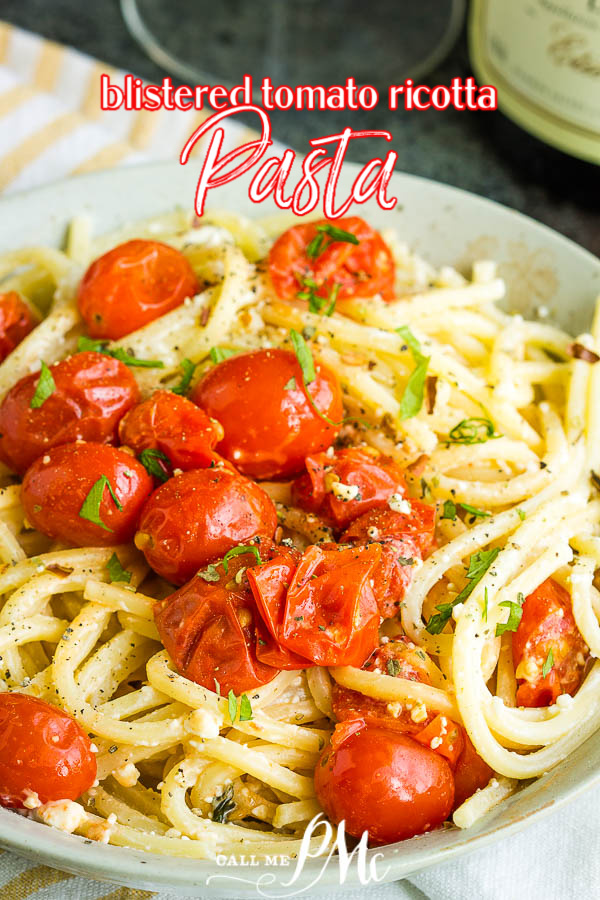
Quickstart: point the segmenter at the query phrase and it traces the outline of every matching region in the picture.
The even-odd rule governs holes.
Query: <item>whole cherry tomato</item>
[[[320,453],[309,456],[305,460],[307,472],[299,477],[292,485],[292,497],[294,504],[319,515],[332,526],[339,529],[347,527],[352,520],[374,508],[386,508],[391,497],[396,494],[399,500],[404,497],[406,490],[403,474],[391,458],[383,456],[370,448],[349,448],[335,451],[333,455]]]
[[[52,448],[44,456],[37,459],[27,471],[22,484],[22,499],[27,519],[32,526],[48,536],[80,546],[115,545],[132,539],[142,507],[153,487],[153,481],[142,465],[128,453],[110,446],[95,443],[77,442]]]
[[[318,799],[329,818],[336,824],[344,820],[346,832],[358,838],[367,830],[371,844],[379,845],[403,840],[440,826],[450,814],[454,799],[454,783],[451,768],[443,757],[424,747],[408,736],[370,725],[359,719],[346,722],[336,727],[329,747],[325,748],[315,769],[315,788]]]
[[[277,526],[277,515],[274,505],[268,496],[257,484],[224,467],[216,467],[190,471],[174,477],[153,492],[143,509],[135,542],[144,553],[149,564],[159,575],[176,584],[183,584],[204,565],[221,557],[235,546],[258,537],[272,538]]]
[[[574,694],[580,685],[589,651],[576,625],[573,615],[569,593],[553,579],[548,579],[524,600],[522,617],[512,640],[514,661],[519,685],[517,692],[517,702],[519,706],[536,707],[552,705],[561,693]],[[544,678],[543,670],[545,664],[548,668]]]
[[[191,399],[222,424],[225,434],[217,449],[245,474],[262,479],[287,477],[303,470],[305,456],[329,448],[340,428],[328,422],[315,411],[314,406],[333,423],[339,423],[343,416],[342,396],[337,377],[326,366],[316,364],[316,379],[304,388],[301,368],[294,353],[283,348],[254,351],[231,357],[217,365],[207,373],[192,392]]]
[[[415,564],[424,558],[434,545],[435,515],[435,506],[410,499],[410,513],[400,513],[389,509],[373,509],[354,520],[339,540],[356,544],[380,543],[382,548],[381,560],[374,573],[374,591],[381,616],[387,618],[398,614],[400,605],[411,582]]]
[[[215,459],[214,447],[223,434],[223,429],[217,421],[211,419],[193,403],[184,397],[165,390],[158,390],[147,399],[130,410],[119,423],[119,435],[121,443],[133,449],[138,456],[145,449],[158,450],[166,456],[173,467],[185,470],[209,466]]]
[[[115,340],[133,332],[182,304],[185,299],[194,295],[198,289],[197,279],[187,259],[177,250],[163,243],[146,240],[131,240],[114,248],[97,259],[89,266],[80,284],[78,294],[78,307],[91,337]]]
[[[37,458],[55,446],[81,440],[103,443],[115,441],[119,419],[138,401],[139,392],[136,380],[127,366],[118,360],[96,352],[83,352],[74,355],[50,367],[49,371],[55,386],[40,406],[33,405],[41,375],[40,371],[22,378],[7,392],[0,406],[0,457],[4,463],[21,475]]]
[[[38,323],[39,319],[33,312],[30,306],[22,300],[18,293],[14,291],[0,293],[0,363],[4,360],[12,351],[33,329]]]
[[[366,547],[325,549],[316,545],[309,546],[304,553],[288,587],[284,616],[277,635],[278,642],[289,650],[322,666],[360,666],[370,656],[378,641],[379,616],[371,584],[372,574],[382,554],[378,544]],[[267,605],[267,596],[261,595],[261,608]],[[281,615],[272,611],[273,620]]]
[[[394,300],[394,262],[390,251],[380,234],[359,217],[349,217],[330,222],[326,220],[292,227],[281,235],[271,249],[269,257],[269,273],[276,292],[281,299],[292,299],[312,288],[314,295],[330,303],[335,294],[341,300],[356,296],[368,297],[379,294],[386,300]],[[335,234],[341,230],[354,235],[358,242],[335,239]]]
[[[41,803],[65,799],[75,800],[91,787],[96,778],[96,760],[89,737],[74,719],[62,710],[35,697],[14,692],[0,694],[0,806],[23,809],[25,800],[36,795]]]
[[[282,549],[267,539],[262,539],[259,544],[255,544],[246,552],[227,560],[227,573],[223,561],[217,560],[193,576],[189,582],[167,598],[155,604],[154,613],[156,624],[163,643],[181,674],[211,690],[227,695],[230,690],[239,695],[271,680],[279,672],[279,667],[266,664],[257,658],[256,648],[257,642],[256,629],[260,619],[253,596],[244,573],[247,566],[254,565],[256,553],[266,560],[278,555]]]
[[[360,718],[371,724],[391,730],[416,735],[436,717],[436,710],[428,710],[424,720],[419,716],[416,722],[412,717],[412,709],[406,704],[388,702],[372,698],[334,683],[332,698],[334,716],[339,722]],[[393,677],[397,677],[430,685],[431,681],[425,664],[423,651],[405,637],[381,645],[369,658],[362,668],[366,670]]]

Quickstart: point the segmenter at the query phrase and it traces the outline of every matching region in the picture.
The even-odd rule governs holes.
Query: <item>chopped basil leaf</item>
[[[297,386],[295,377],[293,375],[289,380],[284,386],[284,390],[296,390]]]
[[[488,610],[488,589],[486,586],[484,593],[484,602],[482,614],[482,620],[487,622]]]
[[[228,693],[228,712],[230,720],[233,725],[237,717],[237,699],[232,689]]]
[[[474,516],[479,518],[483,518],[491,516],[491,513],[476,508],[468,504],[460,503],[459,506],[466,512]]]
[[[503,435],[495,433],[495,426],[489,418],[479,417],[473,417],[462,420],[450,430],[446,443],[471,444],[483,443],[489,440],[501,438]]]
[[[400,663],[396,658],[392,658],[387,660],[386,667],[388,675],[395,677],[399,674],[400,670]]]
[[[114,491],[108,478],[103,474],[94,484],[85,499],[79,511],[79,516],[97,525],[107,531],[112,532],[113,530],[104,524],[99,515],[100,506],[103,498],[104,488],[107,487],[116,506],[120,512],[123,508]]]
[[[487,551],[479,551],[470,557],[468,570],[466,574],[467,583],[453,601],[436,607],[438,614],[431,617],[426,627],[427,631],[432,634],[440,634],[451,617],[453,608],[467,599],[498,556],[501,548],[495,548]]]
[[[455,521],[456,517],[456,506],[452,500],[446,500],[444,503],[441,519],[447,519]]]
[[[213,363],[217,364],[235,355],[235,351],[230,349],[216,346],[210,349],[210,357]]]
[[[113,553],[106,565],[109,575],[110,582],[124,582],[129,583],[131,580],[132,573],[124,569],[123,568],[117,555]]]
[[[321,313],[328,317],[332,315],[334,311],[340,287],[340,283],[335,283],[329,294],[325,297],[319,296],[316,292],[319,288],[318,284],[312,278],[305,276],[301,276],[297,279],[303,289],[296,294],[299,299],[307,301],[309,305],[309,311],[314,314]]]
[[[302,335],[294,329],[290,329],[290,339],[297,359],[301,369],[304,383],[306,387],[316,379],[316,375],[312,353]]]
[[[507,623],[498,623],[496,626],[496,637],[500,636],[509,631],[514,632],[517,630],[523,614],[522,605],[524,601],[524,597],[522,593],[517,594],[517,602],[509,601],[503,601],[498,605],[509,608],[509,617]]]
[[[166,454],[158,449],[149,448],[141,451],[139,455],[139,460],[150,475],[155,477],[164,482],[169,479],[169,474],[166,468],[160,461],[165,462],[170,465],[170,461]]]
[[[34,394],[30,402],[30,408],[35,409],[40,408],[56,389],[56,385],[52,375],[46,363],[42,361],[41,366],[40,374]]]
[[[209,564],[206,569],[198,572],[196,576],[201,578],[207,582],[215,582],[219,581],[220,577],[219,573],[214,564]]]
[[[96,352],[109,356],[118,360],[131,367],[158,368],[164,368],[164,362],[157,360],[152,360],[138,359],[131,353],[120,347],[112,349],[107,349],[108,342],[103,340],[93,340],[85,336],[80,336],[78,340],[77,352],[85,352],[89,351]]]
[[[226,823],[229,815],[236,808],[236,804],[233,798],[234,790],[231,784],[217,797],[213,799],[212,806],[211,817],[212,821],[219,823]]]
[[[171,392],[183,396],[187,393],[196,368],[198,364],[192,362],[189,358],[184,358],[179,365],[182,372],[182,376],[178,384],[171,388]]]
[[[520,508],[517,509],[517,514],[518,514],[521,521],[524,521],[526,517],[526,513]]]
[[[423,355],[419,341],[412,333],[408,326],[400,326],[396,330],[409,348],[415,362],[415,367],[408,380],[401,399],[399,417],[403,420],[416,416],[422,407],[424,396],[424,391],[427,374],[427,370],[430,358]]]
[[[316,229],[318,233],[308,244],[306,250],[306,255],[312,259],[316,258],[330,246],[333,242],[343,242],[358,245],[360,241],[357,236],[352,233],[339,228],[334,225],[328,223],[321,225],[317,225]],[[329,241],[325,242],[325,235],[329,236]]]
[[[422,352],[420,343],[408,326],[399,326],[396,330],[410,350],[416,362],[425,358]]]
[[[414,558],[410,557],[398,556],[396,561],[402,566],[413,566],[415,562]]]
[[[258,548],[254,545],[238,545],[227,552],[223,558],[223,567],[225,574],[228,574],[228,564],[229,560],[240,555],[251,553],[255,556],[257,566],[262,562]]]
[[[542,668],[542,675],[545,679],[547,675],[548,675],[554,664],[553,651],[551,647],[548,652],[547,656]]]
[[[241,696],[240,703],[240,714],[239,718],[241,722],[246,721],[252,720],[253,717],[251,703],[246,693]]]

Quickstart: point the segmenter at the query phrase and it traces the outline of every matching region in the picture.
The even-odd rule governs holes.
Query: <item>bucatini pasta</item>
[[[303,390],[330,438],[306,456],[325,454],[321,503],[302,503],[298,485],[305,462],[274,471],[261,461],[257,488],[276,517],[275,546],[265,558],[265,532],[193,566],[192,585],[208,591],[228,575],[227,591],[262,591],[260,573],[284,554],[291,571],[310,555],[339,552],[361,582],[360,604],[373,596],[376,569],[387,546],[407,568],[397,606],[377,617],[369,638],[360,607],[344,643],[323,624],[314,649],[277,615],[289,617],[292,591],[305,585],[286,582],[287,608],[265,609],[256,647],[246,647],[257,684],[238,692],[205,675],[209,661],[168,642],[165,620],[173,591],[191,577],[175,567],[166,579],[147,508],[140,514],[135,540],[118,541],[117,518],[109,546],[86,546],[88,524],[110,531],[100,512],[106,485],[119,512],[125,502],[104,474],[94,512],[91,491],[80,509],[82,538],[66,541],[27,512],[33,474],[56,451],[30,450],[25,440],[4,459],[0,492],[0,689],[46,701],[74,718],[91,739],[97,775],[80,797],[45,801],[28,789],[19,804],[31,817],[92,839],[169,855],[208,858],[248,847],[255,856],[296,853],[306,826],[324,807],[337,824],[328,773],[343,742],[378,730],[440,762],[458,795],[460,759],[446,737],[453,726],[463,755],[467,742],[485,777],[443,814],[464,829],[532,778],[555,766],[600,726],[600,596],[595,575],[600,565],[599,449],[600,445],[600,317],[576,340],[545,321],[527,321],[502,309],[505,287],[492,262],[477,261],[468,277],[447,266],[437,271],[389,232],[380,236],[356,219],[297,228],[294,240],[311,231],[299,252],[281,243],[281,232],[297,223],[283,219],[252,220],[218,210],[193,223],[183,211],[160,216],[94,239],[88,219],[73,220],[64,251],[34,246],[0,257],[1,296],[15,291],[32,317],[25,336],[0,364],[0,394],[36,372],[31,411],[41,410],[59,381],[54,364],[77,352],[99,352],[128,365],[137,404],[160,390],[201,397],[205,380],[223,361],[262,348],[292,350],[301,375],[289,379],[285,390]],[[129,329],[126,292],[109,312],[122,336],[93,345],[104,312],[85,312],[77,291],[89,264],[128,241],[164,243],[185,260],[194,290]],[[376,515],[360,543],[350,510],[366,501],[354,479],[344,481],[336,460],[355,448],[363,462],[402,472],[409,490],[397,486],[374,506],[410,520],[418,508],[431,522],[428,544],[385,544]],[[141,459],[153,491],[183,476],[168,454],[156,449]],[[344,410],[318,409],[307,385],[331,371],[340,387]],[[204,462],[227,487],[243,451],[227,451],[228,430],[213,422],[223,457]],[[236,614],[246,645],[253,613],[238,604]],[[364,261],[368,246],[374,268],[359,271],[350,264]],[[26,478],[22,493],[15,469]]]

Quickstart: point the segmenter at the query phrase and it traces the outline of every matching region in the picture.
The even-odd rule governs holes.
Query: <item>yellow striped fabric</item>
[[[122,164],[162,159],[176,160],[186,139],[210,113],[206,111],[106,112],[99,108],[99,80],[101,72],[108,72],[117,84],[125,75],[72,49],[44,40],[0,21],[0,191],[9,192],[28,188],[69,175]],[[144,900],[153,896],[157,900],[175,900],[174,895],[120,887],[75,876],[27,861],[11,853],[0,850],[0,900]],[[227,150],[249,139],[247,129],[232,123],[226,126]]]

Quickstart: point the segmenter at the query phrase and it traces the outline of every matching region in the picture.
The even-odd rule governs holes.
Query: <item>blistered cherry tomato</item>
[[[182,304],[185,299],[194,295],[198,289],[197,279],[187,259],[177,250],[163,243],[146,240],[131,240],[114,248],[97,259],[89,266],[79,286],[78,305],[90,335],[95,338],[118,339],[140,328]]]
[[[418,721],[413,720],[412,710],[407,708],[406,704],[389,702],[368,697],[359,692],[334,684],[332,697],[334,717],[340,722],[360,718],[371,724],[391,730],[412,734],[416,734],[429,724],[437,714],[433,709],[427,711],[426,718],[417,717]],[[397,677],[430,685],[431,681],[426,666],[424,652],[405,637],[381,645],[369,658],[362,668],[366,670],[393,677]]]
[[[380,545],[374,544],[368,547],[327,549],[314,545],[306,549],[287,587],[285,610],[281,610],[282,598],[276,596],[270,588],[263,590],[261,582],[277,562],[264,566],[264,574],[260,573],[251,582],[264,619],[280,645],[318,665],[335,666],[360,666],[372,652],[378,641],[379,617],[371,584],[372,573],[380,559]]]
[[[495,773],[477,753],[467,734],[463,728],[464,749],[459,757],[454,770],[455,792],[454,808],[458,807],[478,790],[485,788]]]
[[[216,466],[212,468],[189,471],[172,478],[154,492],[143,509],[136,538],[136,544],[144,553],[149,564],[159,575],[176,584],[182,584],[189,579],[204,565],[220,557],[237,545],[258,537],[272,538],[277,526],[277,517],[274,505],[268,496],[257,484],[226,468]]]
[[[405,735],[353,720],[336,727],[329,747],[325,748],[315,769],[315,786],[317,797],[331,821],[336,824],[344,819],[346,831],[358,838],[367,830],[371,844],[379,845],[403,840],[436,828],[444,822],[452,809],[454,797],[454,783],[450,766],[444,758]]]
[[[433,750],[447,759],[453,770],[464,749],[465,743],[463,728],[446,716],[439,714],[423,729],[414,735],[414,739],[419,743]]]
[[[382,548],[381,560],[375,571],[373,588],[381,616],[392,617],[398,614],[400,605],[411,582],[415,565],[430,552],[434,544],[435,518],[435,506],[412,499],[408,501],[410,513],[400,513],[389,509],[373,509],[354,520],[339,540],[356,544],[380,543]]]
[[[301,369],[294,352],[282,349],[269,349],[249,352],[232,357],[220,363],[208,372],[192,392],[191,399],[222,424],[225,434],[217,449],[243,473],[261,479],[286,477],[302,470],[305,456],[328,449],[340,428],[328,422],[315,411],[314,406],[333,423],[340,423],[343,416],[342,394],[337,377],[325,366],[316,364],[316,379],[304,389]],[[308,390],[313,403],[306,396]]]
[[[253,596],[243,572],[247,567],[256,564],[255,555],[257,550],[264,561],[278,555],[286,548],[280,548],[267,539],[262,539],[256,548],[227,560],[227,573],[222,560],[217,560],[192,577],[189,582],[167,598],[155,604],[154,613],[156,624],[163,643],[181,674],[213,691],[219,686],[218,692],[225,696],[230,690],[239,695],[271,680],[279,671],[281,667],[266,664],[257,657],[257,629],[260,619]]]
[[[50,367],[50,372],[56,386],[39,407],[31,407],[40,378],[40,372],[21,378],[7,393],[0,406],[0,457],[4,463],[22,475],[31,463],[54,446],[80,440],[102,443],[115,440],[119,420],[138,400],[139,392],[136,380],[127,366],[118,360],[96,352],[83,352],[74,355]]]
[[[74,719],[62,710],[32,696],[16,693],[0,693],[0,806],[23,809],[24,802],[30,797],[44,803],[63,799],[75,800],[92,786],[96,778],[96,760],[89,737]]]
[[[155,449],[165,454],[173,467],[185,470],[209,466],[215,458],[213,448],[223,435],[223,430],[219,423],[211,419],[191,401],[170,391],[158,390],[147,399],[130,410],[120,422],[119,435],[121,443],[133,449],[137,455],[146,449]]]
[[[349,448],[335,451],[333,455],[321,453],[308,456],[305,462],[307,471],[292,484],[293,503],[310,512],[316,513],[335,528],[346,528],[352,520],[374,508],[387,508],[390,497],[395,494],[401,499],[407,493],[402,470],[390,459],[369,448]]]
[[[576,625],[573,615],[569,593],[553,579],[547,579],[524,601],[522,617],[513,638],[513,656],[518,681],[517,702],[519,706],[536,707],[552,705],[561,693],[574,694],[580,685],[589,651]],[[545,664],[549,668],[544,678],[543,670]]]
[[[354,296],[368,297],[379,294],[386,300],[394,299],[394,262],[390,251],[380,234],[359,217],[338,218],[335,222],[322,221],[292,227],[281,235],[271,249],[269,257],[269,273],[276,292],[282,299],[293,299],[301,292],[305,292],[310,282],[317,285],[312,289],[318,297],[329,298],[338,284],[338,299],[342,300]],[[326,232],[319,232],[319,226],[332,226],[352,234],[359,240],[358,244],[330,239]],[[312,248],[320,233],[324,237],[317,255],[308,255],[307,250]]]
[[[11,291],[4,293],[0,293],[0,363],[4,360],[12,351],[33,329],[37,325],[39,320],[28,304],[23,301],[17,292]]]
[[[81,546],[114,545],[131,540],[143,505],[153,488],[153,482],[143,466],[129,454],[111,446],[95,443],[77,442],[52,448],[43,456],[37,459],[27,471],[22,486],[22,498],[27,520],[34,528],[51,537]]]

